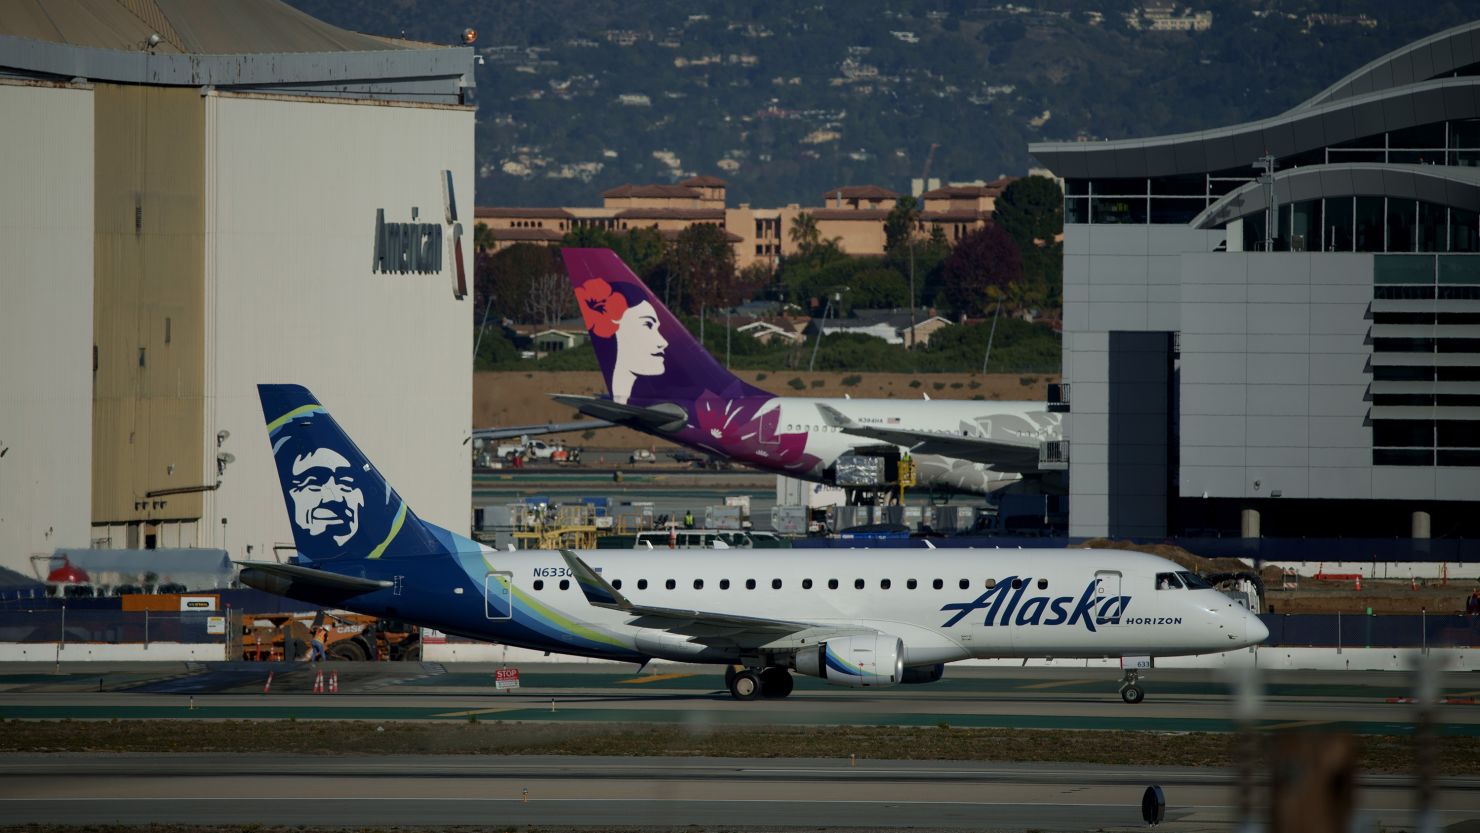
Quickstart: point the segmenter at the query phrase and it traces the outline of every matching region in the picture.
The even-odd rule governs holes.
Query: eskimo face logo
[[[293,522],[312,537],[328,536],[339,546],[352,539],[359,529],[361,511],[365,503],[364,493],[357,483],[350,461],[337,451],[324,447],[296,457],[290,463],[288,493],[293,505]]]

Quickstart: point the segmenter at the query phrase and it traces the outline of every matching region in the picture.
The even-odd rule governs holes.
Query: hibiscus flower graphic
[[[592,278],[574,290],[586,326],[596,337],[609,338],[615,334],[618,328],[618,322],[629,306],[625,296],[615,292],[610,284],[602,278]]]
[[[779,413],[774,409],[761,413],[774,397],[747,397],[735,399],[722,397],[706,390],[693,404],[693,420],[688,431],[697,443],[743,461],[800,471],[810,470],[818,461],[817,456],[806,453],[807,432],[781,433],[778,428]]]

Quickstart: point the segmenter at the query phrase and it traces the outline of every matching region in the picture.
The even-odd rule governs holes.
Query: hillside
[[[1211,29],[1199,32],[1159,32],[1133,28],[1126,13],[1143,5],[1125,0],[1045,0],[1007,4],[865,0],[786,4],[508,0],[496,4],[463,0],[290,0],[295,6],[339,26],[375,34],[453,44],[466,26],[478,30],[477,202],[482,205],[596,205],[602,190],[626,182],[669,182],[696,173],[729,179],[731,204],[818,204],[824,191],[840,184],[876,183],[904,192],[930,159],[930,175],[962,182],[1027,171],[1031,141],[1138,137],[1214,127],[1276,114],[1388,51],[1477,16],[1480,2],[1389,3],[1384,0],[1192,0],[1192,10],[1211,13]]]

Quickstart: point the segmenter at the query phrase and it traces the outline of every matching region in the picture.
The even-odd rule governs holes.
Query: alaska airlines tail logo
[[[1124,595],[1098,596],[1099,581],[1091,581],[1077,601],[1073,596],[1052,597],[1047,595],[1036,595],[1024,597],[1032,581],[1031,577],[1010,576],[1002,580],[971,602],[946,604],[941,612],[956,611],[942,626],[950,628],[975,611],[986,610],[984,626],[1035,625],[1052,626],[1065,625],[1072,627],[1081,623],[1089,632],[1096,632],[1099,625],[1119,625],[1132,598]]]

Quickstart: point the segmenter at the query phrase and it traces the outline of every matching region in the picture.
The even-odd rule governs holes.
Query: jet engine
[[[902,641],[896,637],[881,633],[833,638],[797,652],[794,658],[794,667],[798,673],[821,678],[830,684],[855,688],[891,686],[900,683],[904,677]]]
[[[941,663],[929,666],[920,666],[905,668],[900,683],[905,684],[926,684],[938,681],[944,676],[945,665]]]

